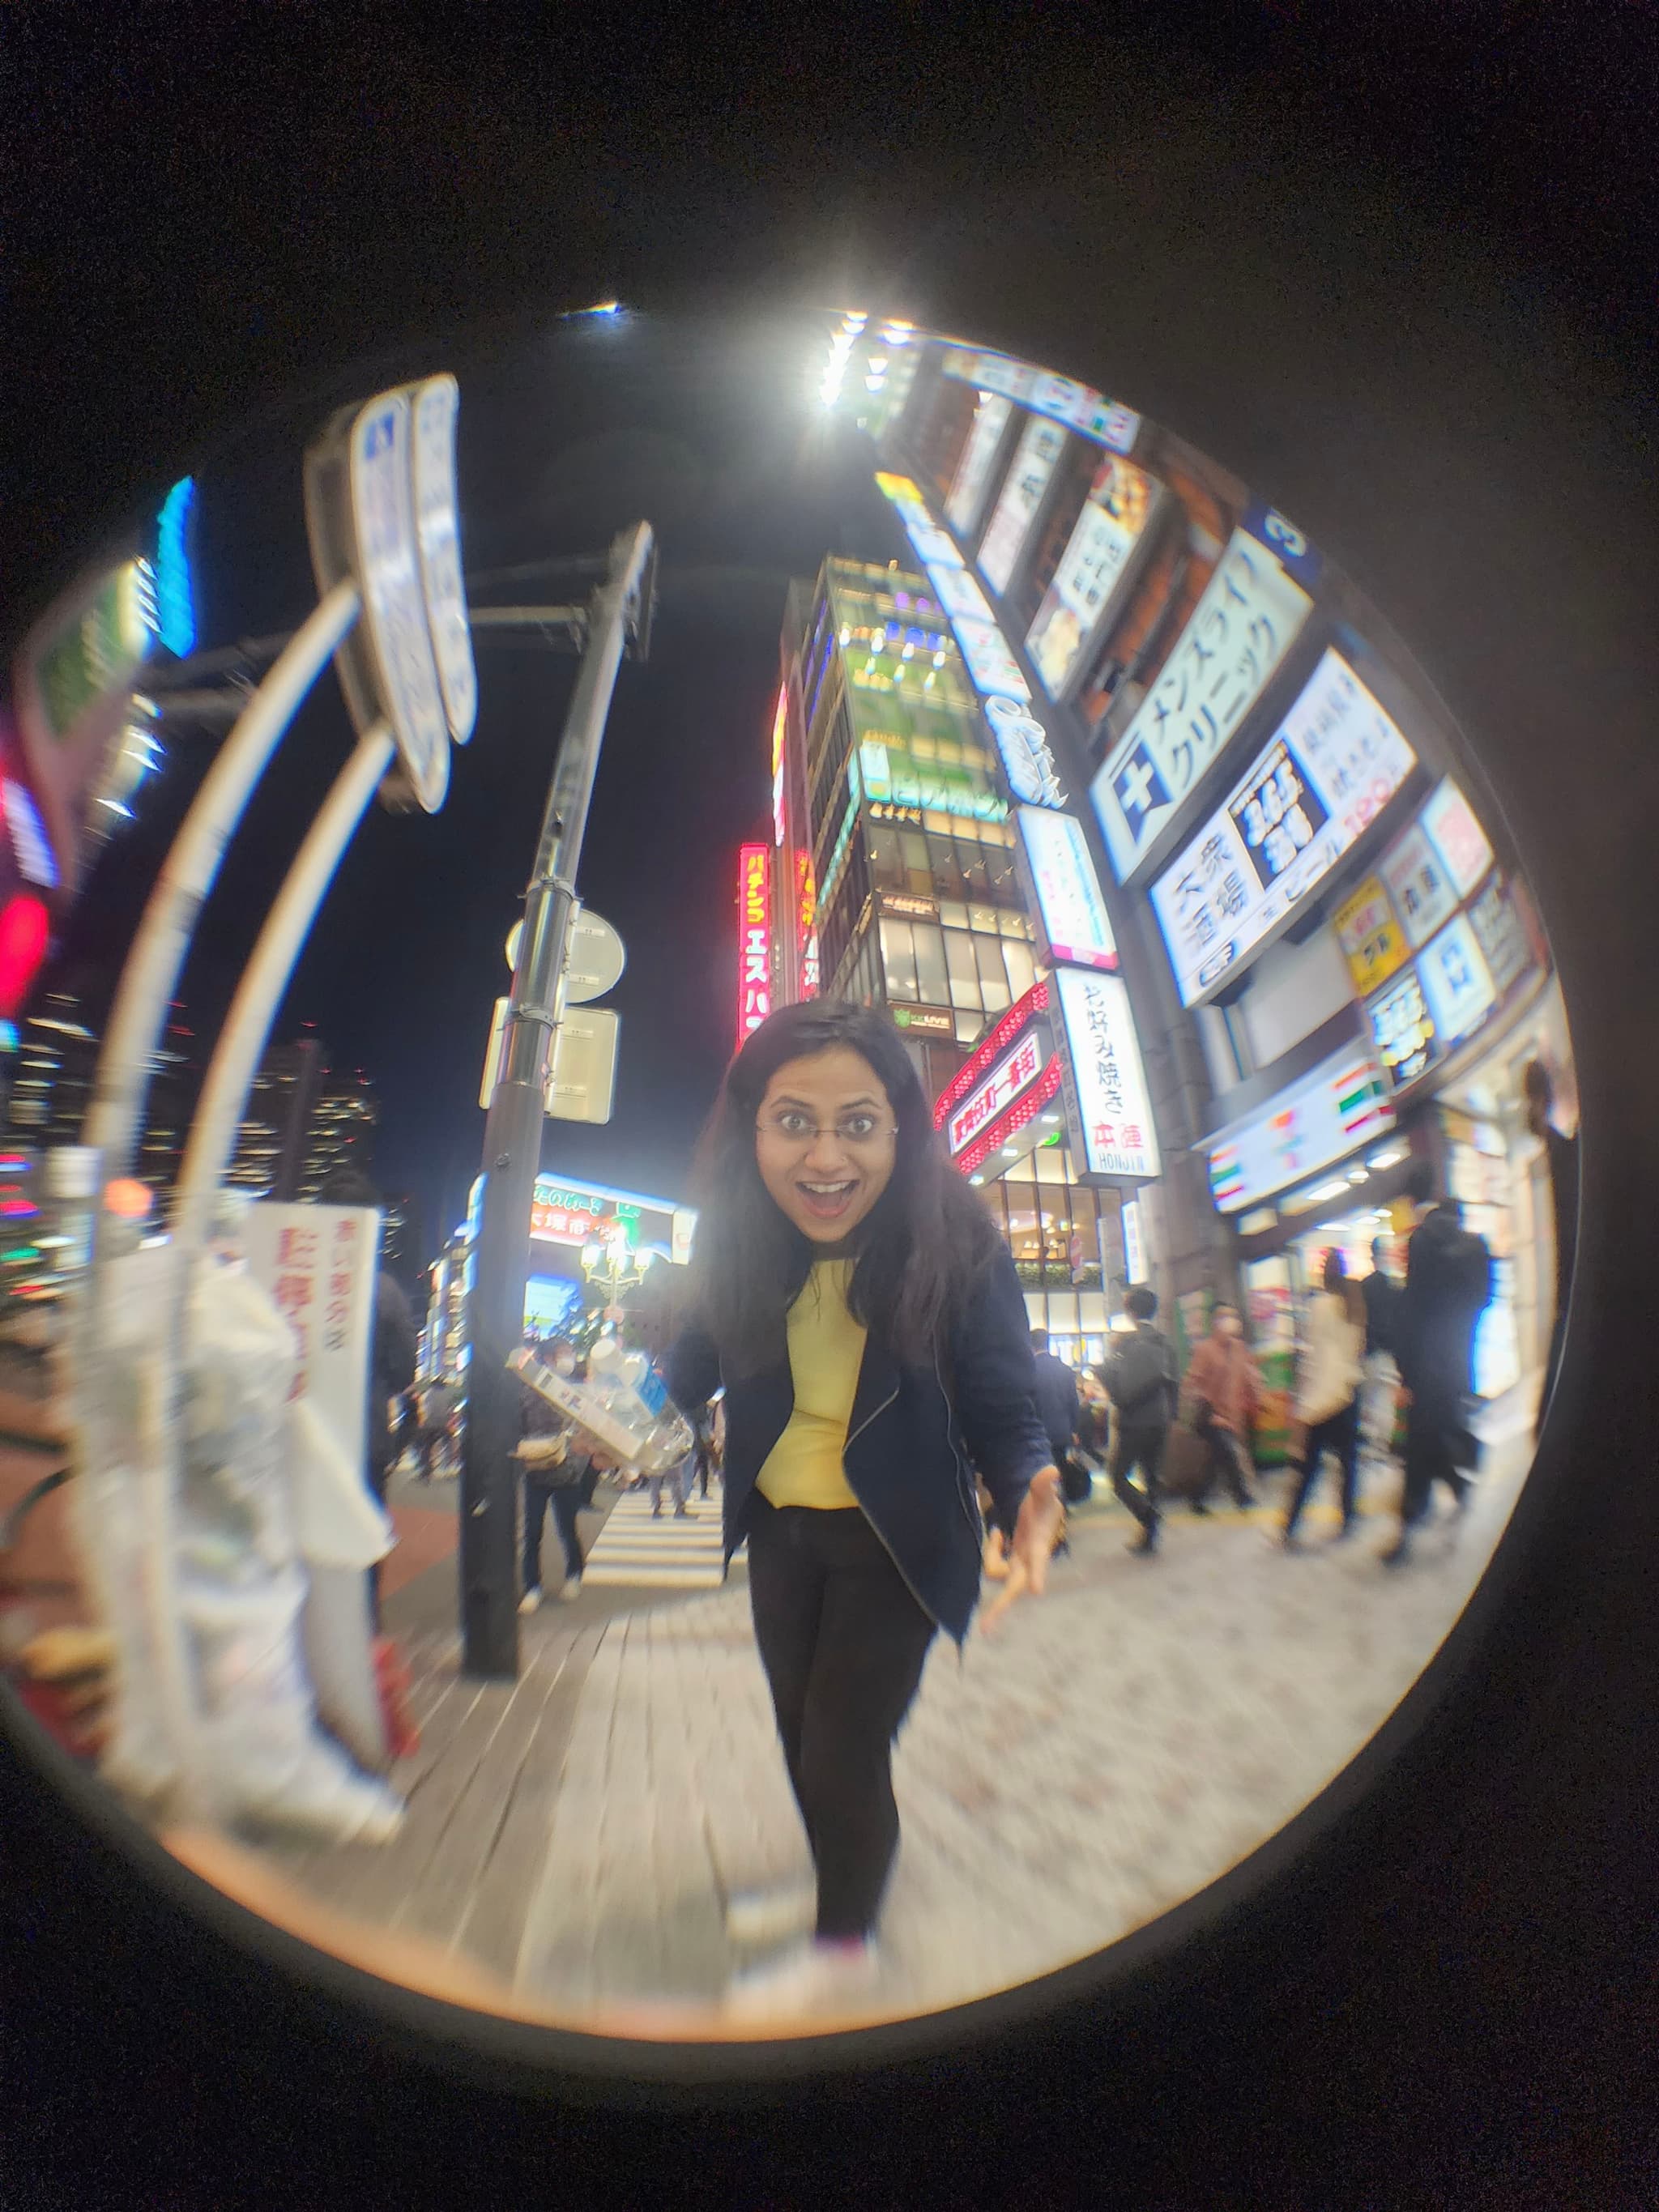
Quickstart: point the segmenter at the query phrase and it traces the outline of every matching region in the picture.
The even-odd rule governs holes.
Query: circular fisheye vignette
[[[1088,675],[1088,670],[1081,673],[1082,658],[1089,651],[1079,609],[1064,603],[1064,593],[1052,581],[1048,588],[1055,596],[1055,606],[1048,608],[1048,622],[1032,622],[1023,644],[1018,638],[1002,633],[1002,659],[998,657],[998,648],[974,629],[966,629],[973,622],[978,622],[978,615],[960,615],[960,623],[963,623],[963,630],[957,633],[957,623],[948,623],[956,637],[956,647],[974,689],[981,678],[973,675],[973,653],[981,661],[984,681],[995,681],[995,684],[1002,684],[1003,687],[1014,679],[1025,687],[1020,717],[1011,717],[1005,710],[991,710],[994,702],[1005,702],[1007,690],[982,691],[988,725],[993,733],[1012,732],[1024,744],[1024,751],[1006,776],[1012,796],[1020,805],[1036,805],[1025,793],[1036,785],[1038,799],[1060,787],[1060,777],[1045,769],[1030,730],[1041,730],[1044,749],[1051,758],[1063,761],[1070,747],[1073,761],[1078,759],[1078,750],[1082,743],[1085,768],[1078,781],[1088,779],[1088,792],[1091,792],[1091,808],[1071,810],[1071,821],[1073,821],[1073,832],[1068,832],[1068,837],[1081,832],[1085,848],[1091,848],[1091,838],[1093,838],[1095,864],[1097,863],[1097,884],[1095,886],[1109,936],[1119,937],[1119,928],[1126,943],[1133,938],[1133,921],[1123,922],[1121,914],[1113,915],[1114,882],[1127,839],[1140,842],[1145,876],[1140,876],[1150,896],[1169,955],[1170,956],[1170,975],[1162,979],[1155,960],[1149,960],[1157,1007],[1157,991],[1164,991],[1164,1005],[1168,1006],[1168,987],[1174,983],[1176,998],[1186,999],[1190,993],[1190,1007],[1197,1009],[1197,1013],[1206,1013],[1216,1005],[1221,994],[1206,998],[1206,991],[1213,991],[1218,972],[1231,988],[1240,979],[1249,980],[1249,969],[1255,969],[1255,983],[1261,980],[1261,963],[1285,942],[1296,942],[1299,952],[1305,938],[1298,943],[1289,926],[1281,938],[1272,936],[1272,917],[1261,933],[1261,945],[1263,945],[1263,953],[1256,960],[1245,960],[1250,947],[1243,949],[1243,953],[1230,946],[1230,957],[1219,968],[1214,969],[1214,957],[1191,974],[1180,967],[1171,929],[1166,920],[1166,909],[1159,905],[1159,898],[1157,898],[1157,889],[1169,873],[1161,869],[1161,853],[1153,842],[1148,842],[1143,834],[1158,807],[1167,807],[1168,849],[1183,848],[1183,817],[1179,813],[1179,807],[1168,807],[1168,785],[1157,774],[1160,763],[1152,761],[1152,781],[1146,781],[1146,769],[1149,764],[1140,759],[1133,759],[1133,775],[1127,776],[1121,792],[1113,786],[1113,801],[1097,801],[1095,789],[1121,751],[1121,741],[1099,761],[1099,769],[1092,779],[1088,779],[1088,745],[1091,744],[1085,732],[1080,739],[1078,731],[1060,726],[1056,716],[1048,722],[1041,718],[1048,711],[1045,702],[1068,696],[1078,696],[1082,690],[1084,681],[1093,681],[1093,677]],[[921,579],[936,587],[939,611],[947,611],[950,599],[967,599],[969,593],[963,581],[956,581],[956,584],[945,584],[944,575],[967,575],[967,561],[956,544],[956,564],[952,564],[946,545],[951,541],[951,533],[949,533],[949,525],[956,520],[956,515],[948,513],[954,501],[960,507],[960,500],[956,500],[957,477],[951,477],[951,493],[947,495],[947,514],[944,520],[915,487],[915,477],[904,477],[896,469],[880,469],[878,472],[878,489],[896,513],[917,559]],[[1460,1046],[1465,1041],[1455,1033],[1455,1022],[1461,1019],[1458,1006],[1453,1005],[1450,1018],[1431,1037],[1422,1036],[1422,1012],[1432,1018],[1441,1008],[1437,1005],[1433,975],[1428,981],[1420,970],[1420,963],[1406,963],[1418,968],[1418,980],[1416,980],[1416,995],[1411,998],[1410,1015],[1416,1015],[1416,1026],[1407,1021],[1404,1030],[1398,1026],[1398,1013],[1394,1011],[1394,971],[1384,981],[1390,986],[1382,997],[1389,1002],[1389,1013],[1387,1013],[1387,1039],[1395,1046],[1416,1040],[1416,1052],[1433,1044],[1433,1036],[1439,1036],[1443,1041],[1443,1056],[1438,1062],[1431,1054],[1419,1067],[1411,1054],[1387,1060],[1387,1051],[1382,1051],[1382,1033],[1378,1030],[1378,1005],[1376,1005],[1376,998],[1364,1002],[1364,1012],[1371,1018],[1371,1034],[1385,1060],[1385,1074],[1389,1080],[1391,1093],[1404,1093],[1421,1073],[1427,1073],[1429,1066],[1439,1066],[1449,1085],[1455,1079],[1455,1068],[1453,1068],[1453,1061],[1465,1072],[1474,1062],[1465,1055],[1459,1062],[1455,1051],[1447,1051],[1447,1046]],[[1151,526],[1151,516],[1155,507],[1155,499],[1145,484],[1137,484],[1137,477],[1128,475],[1128,466],[1120,453],[1101,462],[1088,474],[1088,488],[1082,493],[1079,521],[1073,525],[1066,546],[1077,538],[1079,526],[1088,521],[1088,533],[1103,544],[1113,544],[1113,529],[1138,544]],[[1312,807],[1307,805],[1307,799],[1292,799],[1280,771],[1286,762],[1277,753],[1272,760],[1272,789],[1263,801],[1263,794],[1261,794],[1259,763],[1252,763],[1252,775],[1256,779],[1256,790],[1229,805],[1227,812],[1236,822],[1243,814],[1243,843],[1249,845],[1249,828],[1253,823],[1266,823],[1256,842],[1265,849],[1265,839],[1290,822],[1290,835],[1279,838],[1279,849],[1290,854],[1287,868],[1306,857],[1313,841],[1302,841],[1301,827],[1306,825],[1312,830]],[[1334,1176],[1318,1170],[1318,1179],[1308,1179],[1301,1188],[1283,1195],[1283,1192],[1272,1192],[1272,1206],[1257,1206],[1249,1210],[1249,1218],[1255,1219],[1255,1228],[1249,1228],[1251,1239],[1270,1239],[1273,1224],[1261,1224],[1261,1213],[1272,1212],[1286,1220],[1304,1224],[1312,1218],[1312,1229],[1303,1232],[1303,1242],[1309,1237],[1325,1239],[1325,1250],[1337,1245],[1336,1232],[1347,1232],[1347,1224],[1331,1220],[1334,1202],[1352,1203],[1334,1185]],[[1433,821],[1429,821],[1429,805],[1423,805],[1419,814],[1409,823],[1411,832],[1421,832],[1429,854],[1429,871],[1433,874],[1433,867],[1440,864],[1440,876],[1447,876],[1454,866],[1447,857],[1447,849],[1458,848],[1458,837],[1464,842],[1464,874],[1474,874],[1474,866],[1468,854],[1479,849],[1468,840],[1468,821],[1464,817],[1468,817],[1468,807],[1458,805],[1458,801],[1463,798],[1460,792],[1444,790],[1444,779],[1434,786],[1428,802],[1433,805]],[[1293,562],[1306,562],[1313,553],[1295,526],[1285,525],[1285,519],[1264,514],[1261,519],[1261,538],[1245,530],[1247,535],[1268,550],[1285,575],[1291,575]],[[1407,883],[1395,901],[1394,920],[1396,934],[1408,944],[1419,927],[1425,932],[1425,957],[1427,957],[1429,921],[1422,915],[1422,902],[1425,902],[1425,884],[1422,884],[1422,863],[1420,863],[1420,849],[1411,844],[1411,856],[1418,858],[1418,881]],[[987,376],[987,356],[975,356],[969,378],[952,377],[940,367],[940,383],[963,383],[973,389],[973,410],[969,417],[969,443],[974,435],[980,435],[980,447],[984,447],[984,407],[987,407],[987,400],[984,400],[984,389],[978,383],[980,376],[987,376],[988,385],[995,385],[995,364]],[[1037,929],[1042,929],[1042,941],[1053,957],[1053,969],[1060,973],[1061,1020],[1064,1020],[1064,998],[1067,998],[1064,973],[1077,966],[1080,972],[1094,967],[1091,963],[1068,963],[1063,953],[1073,953],[1081,946],[1103,949],[1097,938],[1079,938],[1079,942],[1071,942],[1071,937],[1057,945],[1048,932],[1048,915],[1037,915]],[[1367,852],[1380,852],[1392,823],[1383,823],[1379,830],[1380,813],[1371,817],[1352,842],[1361,859]],[[1214,1170],[1214,1151],[1226,1151],[1219,1146],[1210,1153],[1210,1179],[1212,1179],[1212,1198],[1214,1200],[1214,1212],[1240,1214],[1244,1201],[1224,1206],[1221,1200],[1240,1197],[1237,1183],[1225,1182],[1225,1188],[1217,1188],[1217,1170]],[[1285,1249],[1297,1249],[1297,1239],[1279,1239],[1279,1250],[1260,1243],[1255,1249],[1245,1249],[1245,1265],[1260,1266],[1282,1257]],[[1245,1306],[1249,1310],[1249,1298],[1261,1292],[1264,1306],[1269,1293],[1276,1304],[1282,1285],[1273,1276],[1245,1276],[1245,1283],[1248,1283],[1248,1290],[1245,1290]],[[1389,1168],[1401,1166],[1401,1161],[1390,1161],[1379,1155],[1395,1149],[1395,1146],[1378,1146],[1364,1161],[1364,1170],[1376,1180],[1386,1176]],[[1321,701],[1326,710],[1331,710],[1334,696],[1341,690],[1334,672],[1329,672],[1329,653],[1334,653],[1332,646],[1327,647],[1322,660],[1314,665],[1314,676],[1323,671],[1331,697]],[[1123,410],[1108,411],[1112,431],[1121,446],[1128,434]],[[1128,952],[1113,945],[1113,951],[1117,951],[1117,969],[1102,969],[1103,973],[1127,973],[1133,970]],[[1121,1234],[1124,1234],[1124,1257],[1127,1273],[1135,1264],[1129,1259],[1130,1228],[1123,1222],[1126,1207],[1118,1207]],[[1404,782],[1397,784],[1382,802],[1382,811],[1400,796],[1411,796]],[[1208,793],[1194,787],[1192,793],[1192,805],[1201,817]],[[1474,834],[1484,842],[1491,857],[1491,844],[1478,817],[1473,822]],[[1354,957],[1341,942],[1338,930],[1338,948],[1349,961],[1349,973],[1354,973]],[[1004,1175],[991,1175],[991,1176],[980,1176],[980,1188],[995,1182],[1006,1182],[1006,1170]],[[1218,763],[1218,776],[1224,781],[1232,765],[1237,764],[1228,753],[1228,761]],[[1378,678],[1378,690],[1369,693],[1374,706],[1380,702],[1380,690],[1382,690],[1382,672],[1373,671]],[[1400,735],[1402,726],[1392,717],[1385,705],[1379,710]],[[1134,993],[1132,984],[1125,989],[1131,1018],[1134,1015]],[[1345,890],[1345,877],[1339,868],[1331,891]],[[1274,730],[1274,741],[1281,746],[1281,752],[1290,752],[1290,748],[1283,743],[1283,727]],[[1082,984],[1074,987],[1079,1005],[1088,1005],[1088,994],[1082,988]],[[1394,765],[1385,769],[1385,775],[1394,775],[1401,768],[1401,757],[1394,753]],[[1358,657],[1358,646],[1353,639],[1342,639],[1355,657]],[[1480,987],[1480,969],[1474,968],[1475,999],[1482,994],[1482,987]],[[1385,892],[1391,887],[1391,871],[1382,866]],[[1095,515],[1085,515],[1086,507],[1094,506],[1107,522],[1100,522]],[[1106,867],[1099,867],[1099,844],[1106,848]],[[1405,742],[1418,763],[1422,763],[1422,754],[1413,748],[1407,736]],[[1224,893],[1228,900],[1237,896],[1224,878]],[[1242,737],[1239,755],[1249,750],[1248,732]],[[1437,970],[1440,988],[1449,988],[1445,974]],[[1255,544],[1243,549],[1249,560],[1256,560]],[[1134,890],[1134,869],[1128,869],[1128,884],[1130,884],[1130,896]],[[1372,845],[1364,845],[1367,832],[1376,830]],[[1430,903],[1437,889],[1431,879],[1427,885]],[[971,1071],[974,1048],[962,1066]],[[979,569],[984,573],[984,549],[980,545]],[[1009,1157],[1013,1148],[998,1148],[998,1157]],[[1102,1188],[1099,1183],[1079,1183],[1079,1190],[1088,1190],[1088,1188]],[[1462,921],[1462,910],[1453,907],[1453,919]],[[1493,963],[1486,963],[1486,975],[1493,979]],[[1322,884],[1325,876],[1312,876],[1312,884]],[[1283,912],[1283,921],[1294,921],[1289,908]],[[1291,707],[1305,696],[1305,687],[1291,702]],[[1232,1176],[1234,1164],[1225,1164],[1225,1175]],[[1030,832],[1038,843],[1046,832]],[[1482,933],[1475,933],[1474,945],[1484,945]],[[1256,801],[1260,813],[1252,817],[1252,801]],[[1037,684],[1030,684],[1029,671],[1036,671]],[[1134,1224],[1134,1234],[1145,1234],[1140,1223]],[[1245,1030],[1260,1028],[1245,1018]],[[1099,914],[1088,915],[1088,921],[1099,922]],[[1294,606],[1290,592],[1282,592],[1290,606]],[[1480,876],[1474,878],[1474,890],[1480,891]],[[1360,947],[1360,953],[1374,953],[1374,947]],[[1395,1073],[1402,1073],[1406,1079],[1395,1085]],[[1455,1103],[1452,1109],[1464,1114],[1462,1103]],[[1004,659],[1013,672],[1013,679],[1002,664]],[[1420,797],[1422,785],[1413,785],[1413,792]],[[957,1046],[967,1046],[967,1040],[956,1037]],[[1061,394],[1066,404],[1075,404],[1075,400]],[[1464,947],[1469,938],[1458,938],[1460,947]],[[1263,718],[1270,714],[1270,708],[1263,703]],[[1239,1237],[1243,1239],[1245,1225],[1239,1224]],[[1298,1199],[1307,1199],[1306,1207],[1298,1207]],[[1133,1146],[1121,1146],[1119,1151],[1134,1151]],[[1314,785],[1314,796],[1321,799],[1321,791]],[[1245,922],[1238,931],[1242,937],[1249,922]],[[1301,805],[1301,822],[1293,817]],[[1334,864],[1328,861],[1325,874],[1329,874]],[[883,453],[882,459],[903,458]],[[972,653],[964,643],[964,636],[971,642]],[[1139,425],[1134,425],[1134,435],[1139,438]],[[1055,807],[1055,814],[1064,814],[1064,807]],[[1389,856],[1398,858],[1394,848],[1389,848]],[[1073,1066],[1073,1085],[1079,1077]],[[1303,732],[1303,746],[1310,743]],[[1091,813],[1095,817],[1095,826],[1091,830]],[[872,801],[872,806],[883,805],[883,801]],[[1084,1155],[1086,1155],[1087,1139],[1084,1137]],[[1037,891],[1037,907],[1040,907],[1041,891]],[[1249,1318],[1258,1318],[1256,1312],[1249,1312]],[[1245,1188],[1248,1188],[1248,1170],[1245,1170]],[[1256,1197],[1259,1192],[1249,1192],[1249,1197]],[[1015,781],[1015,767],[1021,781]],[[1343,1166],[1343,1161],[1336,1161],[1336,1168]],[[1041,410],[1032,410],[1034,419]],[[891,751],[887,763],[891,770]],[[1037,876],[1037,884],[1042,887],[1042,876]],[[1024,818],[1022,818],[1022,834],[1024,834]],[[1522,914],[1522,929],[1524,929],[1524,914]],[[1395,1113],[1395,1128],[1398,1128],[1398,1113]],[[1243,719],[1238,724],[1243,733]],[[1239,1146],[1234,1144],[1232,1151],[1239,1151]],[[1302,757],[1290,753],[1292,760]],[[1064,566],[1064,553],[1061,553],[1061,566]],[[1387,957],[1387,951],[1377,957]],[[1086,714],[1082,717],[1084,723],[1088,721]],[[1303,598],[1313,598],[1303,592]],[[1329,823],[1329,811],[1324,817]],[[1206,979],[1206,967],[1211,967]],[[1103,1279],[1103,1261],[1102,1261],[1102,1279]],[[1475,1022],[1475,1029],[1480,1029],[1480,1022]],[[1086,592],[1084,592],[1084,604],[1086,604]],[[1344,852],[1338,852],[1338,861]],[[1478,1146],[1474,1146],[1474,1151],[1480,1151]],[[1308,767],[1301,761],[1303,769]],[[1285,874],[1285,869],[1281,869],[1281,875]],[[957,465],[957,473],[960,473],[960,465]],[[1128,754],[1124,754],[1124,759],[1128,759]],[[1121,890],[1121,884],[1117,884],[1117,890]],[[1071,1040],[1068,1040],[1068,1048],[1071,1048]],[[1006,1218],[1006,1206],[1005,1206],[1005,1218]],[[1294,1285],[1291,1285],[1291,1294],[1294,1294]],[[1057,568],[1057,575],[1060,575],[1060,568]],[[1510,951],[1513,951],[1513,945],[1510,945]]]

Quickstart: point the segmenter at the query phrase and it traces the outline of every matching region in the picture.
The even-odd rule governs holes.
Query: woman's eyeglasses
[[[756,1127],[762,1139],[779,1151],[805,1151],[821,1136],[832,1135],[842,1146],[853,1152],[876,1151],[896,1136],[896,1126],[868,1111],[852,1111],[827,1129],[818,1127],[805,1113],[787,1108],[758,1118]]]

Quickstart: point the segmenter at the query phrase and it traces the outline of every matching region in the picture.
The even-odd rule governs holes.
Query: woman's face
[[[763,1183],[779,1209],[810,1240],[822,1245],[837,1245],[854,1233],[880,1198],[892,1176],[895,1157],[895,1116],[890,1098],[874,1070],[862,1055],[844,1046],[787,1062],[773,1075],[756,1120],[757,1162]]]

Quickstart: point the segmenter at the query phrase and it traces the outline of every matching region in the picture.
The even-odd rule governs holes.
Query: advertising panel
[[[1440,1040],[1415,965],[1407,968],[1375,998],[1369,1001],[1366,1009],[1375,1050],[1393,1089],[1397,1091],[1417,1080],[1441,1055]]]
[[[1381,872],[1413,950],[1422,947],[1457,908],[1458,896],[1449,871],[1419,823],[1413,824],[1393,844],[1382,860]]]
[[[1498,994],[1468,918],[1462,915],[1441,932],[1420,956],[1417,964],[1437,1033],[1447,1048],[1477,1028],[1496,1004]]]
[[[1052,962],[1113,970],[1119,964],[1115,939],[1081,825],[1073,816],[1023,805],[1015,810],[1024,856],[1045,944]]]
[[[1336,911],[1332,922],[1358,994],[1364,997],[1397,971],[1408,956],[1404,937],[1380,876],[1368,876]]]
[[[1276,1097],[1257,1115],[1209,1149],[1209,1176],[1213,1202],[1223,1214],[1237,1212],[1333,1164],[1395,1126],[1383,1069],[1362,1044],[1343,1048]]]
[[[1066,805],[1066,793],[1059,778],[1058,769],[1043,726],[1012,700],[1000,696],[986,698],[983,708],[1010,787],[1017,799],[1036,805],[1060,808]]]
[[[1441,782],[1423,808],[1419,819],[1437,849],[1460,897],[1467,900],[1494,862],[1492,849],[1466,799],[1449,776]]]
[[[1133,553],[1153,510],[1159,487],[1133,463],[1109,455],[1098,468],[1070,538],[1027,635],[1027,650],[1050,697],[1060,699],[1089,647],[1108,623]]]
[[[1015,663],[981,588],[967,569],[953,538],[933,521],[913,480],[878,471],[875,480],[879,489],[896,508],[916,556],[948,617],[971,680],[981,695],[1005,696],[1023,702],[1030,702],[1030,690]]]
[[[1468,916],[1498,993],[1501,997],[1533,964],[1532,951],[1501,878],[1495,873],[1468,909]]]
[[[1163,831],[1250,710],[1299,635],[1313,600],[1264,544],[1242,529],[1236,531],[1196,608],[1130,724],[1095,779],[1091,793],[1118,878],[1126,881],[1152,854]]]
[[[1073,1153],[1088,1176],[1139,1182],[1156,1179],[1160,1173],[1159,1155],[1139,1045],[1126,988],[1121,977],[1062,966],[1054,975],[1069,1079],[1065,1085]]]
[[[946,517],[956,530],[971,535],[979,518],[998,448],[1013,410],[1010,399],[998,393],[988,393],[980,400],[946,503]]]
[[[781,848],[785,843],[787,833],[784,746],[786,731],[787,693],[781,690],[775,711],[772,744],[772,788],[775,843]]]
[[[965,1151],[989,1123],[998,1120],[1014,1102],[1039,1079],[1052,1055],[1047,1049],[1047,1041],[1034,1021],[1015,1044],[947,1115],[944,1127],[947,1149],[953,1159]]]
[[[991,1032],[983,1038],[939,1095],[934,1105],[934,1127],[943,1132],[951,1111],[969,1095],[1037,1017],[1048,1010],[1051,1001],[1049,982],[1046,979],[1038,982],[1000,1018]]]
[[[987,583],[1000,596],[1005,592],[1023,552],[1066,444],[1066,431],[1042,416],[1031,416],[1025,427],[979,550],[978,567]]]
[[[307,1396],[352,1465],[359,1463],[363,1449],[370,1348],[380,1226],[378,1211],[265,1201],[249,1207],[243,1227],[249,1272],[273,1299],[290,1326],[298,1355],[289,1396]]]
[[[946,349],[942,363],[944,375],[1009,398],[1040,415],[1052,417],[1114,451],[1127,454],[1133,449],[1141,421],[1138,415],[1079,382],[993,352],[952,346]]]
[[[771,848],[763,844],[750,844],[742,847],[739,859],[740,951],[737,1041],[738,1048],[770,1012],[770,883]]]
[[[1331,648],[1249,771],[1150,890],[1184,1006],[1192,1006],[1311,896],[1398,792],[1416,765],[1416,757],[1395,723],[1339,653]]]

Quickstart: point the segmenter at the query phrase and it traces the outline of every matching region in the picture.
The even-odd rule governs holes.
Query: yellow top
[[[787,1334],[795,1403],[789,1422],[758,1474],[758,1488],[773,1506],[835,1510],[856,1508],[857,1501],[844,1473],[843,1453],[865,1347],[866,1331],[848,1311],[847,1295],[854,1265],[849,1260],[817,1262],[787,1316]]]

